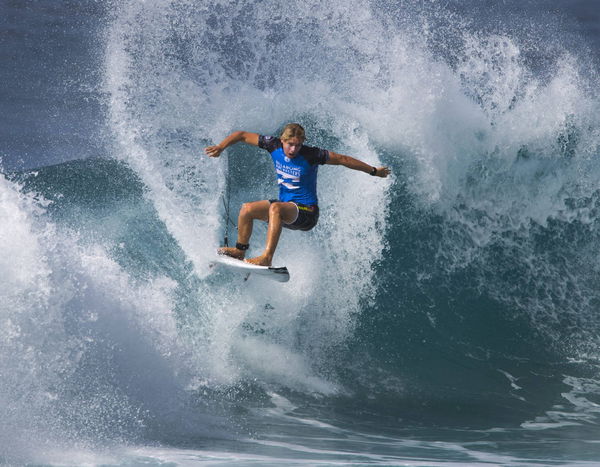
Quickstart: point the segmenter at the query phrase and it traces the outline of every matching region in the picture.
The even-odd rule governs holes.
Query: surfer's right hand
[[[205,153],[210,157],[219,157],[221,153],[224,149],[220,146],[219,145],[215,145],[213,146],[209,146],[205,148]]]

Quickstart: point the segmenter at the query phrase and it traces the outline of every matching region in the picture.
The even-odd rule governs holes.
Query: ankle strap
[[[249,244],[236,243],[236,249],[244,251],[248,249],[249,248]]]

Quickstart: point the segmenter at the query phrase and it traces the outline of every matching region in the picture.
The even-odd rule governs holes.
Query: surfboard
[[[224,255],[217,255],[213,264],[223,266],[235,272],[245,274],[247,279],[250,274],[255,274],[265,278],[281,282],[285,282],[289,281],[290,277],[287,267],[273,267],[256,265]]]

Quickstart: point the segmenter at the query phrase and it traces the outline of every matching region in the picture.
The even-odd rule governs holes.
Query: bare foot
[[[217,250],[218,255],[224,255],[232,257],[236,259],[243,260],[245,256],[245,251],[237,249],[238,248],[232,247],[222,247]]]
[[[245,262],[261,266],[271,266],[272,258],[269,257],[263,254],[263,255],[253,258],[246,259]]]

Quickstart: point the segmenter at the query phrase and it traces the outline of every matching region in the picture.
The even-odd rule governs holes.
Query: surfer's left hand
[[[382,178],[386,178],[391,172],[391,170],[387,167],[377,167],[376,173],[374,175]]]

